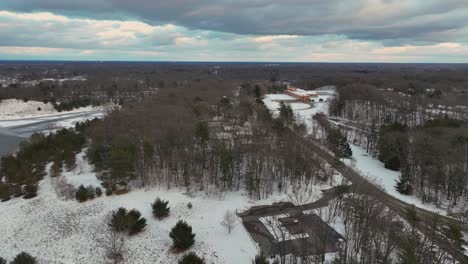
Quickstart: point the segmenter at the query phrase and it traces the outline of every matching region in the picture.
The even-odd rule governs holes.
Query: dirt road
[[[325,161],[330,164],[347,179],[352,182],[354,192],[371,195],[389,208],[403,218],[407,219],[407,209],[412,206],[412,205],[399,200],[380,189],[351,168],[335,158],[331,153],[323,148],[320,143],[310,138],[301,138],[302,142],[310,147],[311,147],[318,156]],[[441,225],[456,224],[460,225],[464,231],[468,232],[468,226],[452,218],[440,215],[421,208],[415,207],[417,214],[421,220],[417,225],[421,230],[431,225],[433,219],[438,218]],[[452,243],[448,239],[434,231],[437,243],[439,247],[445,250],[449,253],[461,263],[468,263],[465,255]]]

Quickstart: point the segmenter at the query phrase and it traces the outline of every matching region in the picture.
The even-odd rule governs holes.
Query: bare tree
[[[228,233],[232,233],[231,232],[235,227],[237,218],[234,212],[227,210],[225,214],[221,223],[221,225],[227,229]]]
[[[124,262],[124,257],[127,251],[126,244],[127,237],[125,232],[119,232],[112,228],[110,224],[112,215],[108,214],[97,228],[95,232],[95,239],[99,247],[103,249],[105,253],[107,258],[111,260],[113,264],[118,264]]]

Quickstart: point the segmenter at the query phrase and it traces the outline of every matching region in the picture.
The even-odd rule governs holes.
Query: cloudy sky
[[[327,62],[468,62],[468,0],[130,0],[0,0],[0,59],[94,60],[208,61],[282,61]]]

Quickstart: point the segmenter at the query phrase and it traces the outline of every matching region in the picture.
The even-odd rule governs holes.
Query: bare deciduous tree
[[[222,221],[221,220],[221,225],[227,229],[228,233],[232,233],[231,232],[235,227],[237,220],[235,213],[229,210],[225,212],[225,214]]]
[[[113,228],[109,224],[111,220],[111,214],[108,214],[104,219],[98,226],[95,232],[95,240],[99,246],[103,249],[106,255],[112,262],[114,264],[122,263],[127,250],[126,245],[127,238],[126,233],[117,231]]]

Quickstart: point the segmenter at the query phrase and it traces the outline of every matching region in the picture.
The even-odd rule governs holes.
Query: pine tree
[[[460,226],[454,223],[450,223],[449,222],[448,227],[445,231],[447,238],[448,238],[457,245],[457,247],[461,250],[463,250],[463,246],[464,242],[465,242],[463,238],[464,236],[462,230]]]
[[[341,135],[341,132],[340,134],[341,136],[339,137],[338,148],[337,153],[338,151],[338,156],[342,158],[350,158],[352,155],[352,151],[350,146],[345,136]]]
[[[261,99],[262,95],[261,87],[260,86],[256,84],[254,88],[254,95],[257,100],[260,99]]]
[[[17,255],[11,263],[12,264],[35,264],[37,263],[36,259],[29,254],[25,252],[21,252],[21,253]]]
[[[252,264],[269,264],[269,262],[265,256],[261,253],[257,255],[256,254],[254,261],[253,259]]]
[[[60,158],[55,158],[51,167],[50,168],[50,173],[51,177],[56,177],[60,176],[62,172],[63,162]]]
[[[141,214],[138,210],[134,209],[130,211],[127,216],[129,224],[129,227],[128,234],[131,235],[131,236],[141,232],[146,226],[146,219],[142,217],[141,218]]]
[[[6,201],[10,199],[11,193],[9,186],[7,184],[0,182],[0,201]]]
[[[80,202],[86,202],[84,201],[88,200],[88,192],[87,188],[84,187],[84,185],[80,185],[78,188],[78,189],[75,194],[75,198]]]
[[[86,187],[87,191],[87,195],[89,200],[90,200],[94,199],[96,195],[95,190],[95,189],[92,185],[88,185],[90,186]]]
[[[76,162],[76,155],[70,148],[66,148],[63,153],[63,155],[65,167],[67,171],[71,171],[75,169],[77,165]]]
[[[208,123],[205,121],[199,121],[196,125],[195,133],[198,140],[202,145],[206,144],[207,141],[208,143],[209,137],[209,130]]]
[[[172,237],[174,249],[175,248],[183,250],[187,249],[193,245],[195,241],[194,240],[195,234],[192,233],[192,227],[189,225],[184,221],[180,220],[172,229],[170,233],[170,235],[171,239]]]
[[[121,207],[116,210],[112,212],[112,214],[111,219],[109,224],[111,228],[118,232],[124,232],[128,230],[129,226],[127,219],[127,211],[125,208]]]
[[[25,191],[24,199],[29,199],[37,196],[37,194],[38,188],[36,184],[32,183],[28,183],[25,187],[24,191]]]
[[[338,129],[330,128],[327,135],[327,140],[328,146],[333,152],[337,158],[350,158],[352,155],[352,151],[350,146],[346,138]]]
[[[96,187],[95,192],[95,193],[97,197],[101,197],[102,195],[102,189],[100,187]]]
[[[195,253],[191,252],[185,255],[179,260],[178,264],[204,264],[205,262],[202,258],[198,257]]]
[[[139,211],[135,209],[129,211],[122,207],[114,211],[113,210],[109,225],[116,231],[126,233],[131,236],[141,232],[146,226],[146,219],[142,217]]]
[[[289,125],[294,123],[295,119],[294,117],[294,113],[291,107],[290,106],[285,104],[284,101],[282,101],[280,102],[279,113],[279,118],[285,125]]]
[[[0,264],[7,264],[7,262],[4,258],[0,257]]]
[[[405,195],[409,195],[412,194],[412,187],[408,174],[403,171],[399,177],[399,179],[397,182],[395,187],[398,192]]]
[[[168,207],[168,205],[169,201],[165,201],[160,199],[161,198],[157,198],[154,202],[154,203],[151,204],[154,217],[161,219],[168,216],[170,211],[170,207]]]
[[[420,263],[419,258],[417,254],[417,243],[415,239],[413,238],[407,238],[403,240],[399,254],[399,259],[398,263],[401,264],[418,264]]]

